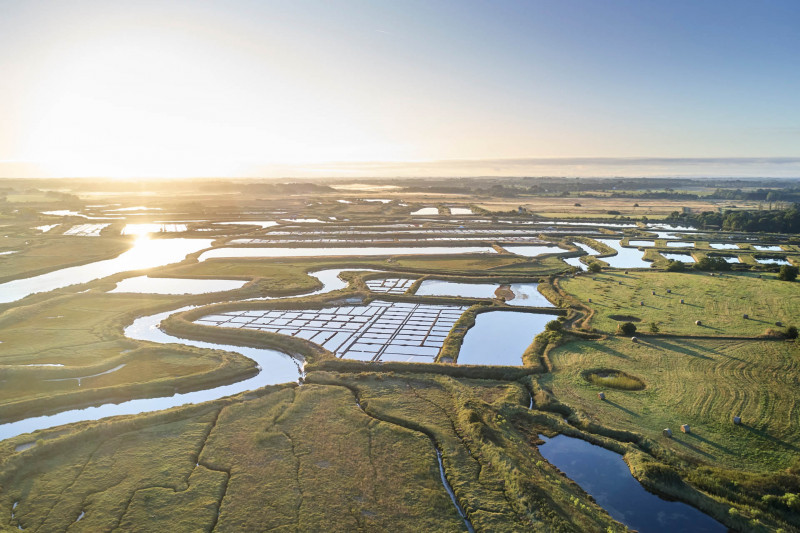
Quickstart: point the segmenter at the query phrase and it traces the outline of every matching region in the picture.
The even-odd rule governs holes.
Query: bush
[[[650,334],[651,333],[658,333],[660,330],[655,322],[651,322],[649,325]]]
[[[685,270],[685,263],[675,260],[670,260],[666,268],[667,272],[681,272]]]
[[[593,273],[597,273],[601,271],[602,267],[597,261],[590,263],[588,267],[588,271]]]
[[[793,281],[797,278],[799,269],[795,266],[789,265],[782,265],[779,271],[778,279],[785,281]]]
[[[618,332],[622,335],[626,336],[630,336],[634,334],[637,330],[636,325],[631,322],[626,322],[618,325]]]
[[[546,324],[545,329],[548,331],[560,332],[563,328],[563,325],[561,321],[557,320],[552,320]]]
[[[695,270],[710,271],[726,271],[731,270],[731,265],[721,257],[712,257],[706,256],[695,263],[693,267]]]
[[[793,326],[788,326],[785,332],[785,335],[787,339],[797,339],[798,337],[798,331],[797,327]]]

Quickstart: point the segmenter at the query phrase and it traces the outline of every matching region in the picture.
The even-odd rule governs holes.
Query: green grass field
[[[683,335],[760,336],[769,328],[780,330],[775,324],[779,320],[786,326],[800,323],[800,283],[779,281],[775,274],[763,273],[763,279],[752,273],[726,273],[712,277],[707,273],[675,273],[632,271],[628,274],[620,271],[615,271],[561,280],[561,288],[595,310],[589,325],[599,331],[613,333],[620,322],[633,321],[642,334],[649,332],[650,323],[655,322],[661,334]],[[701,320],[702,326],[694,325],[697,320]]]
[[[540,379],[561,401],[588,413],[601,424],[643,434],[679,452],[715,464],[758,470],[775,470],[787,467],[797,458],[800,440],[800,420],[792,414],[800,410],[800,391],[796,384],[800,369],[800,354],[795,343],[783,341],[752,341],[672,339],[652,338],[636,344],[625,338],[612,337],[605,340],[570,342],[549,353],[555,372]],[[584,370],[599,367],[620,370],[643,380],[647,387],[639,392],[604,388],[588,382],[581,374]],[[661,438],[661,430],[670,427],[675,435],[671,440]],[[689,424],[693,433],[684,436],[679,430],[680,424]],[[732,416],[742,416],[743,426],[734,426]],[[607,401],[600,401],[596,395],[601,391],[606,391]]]

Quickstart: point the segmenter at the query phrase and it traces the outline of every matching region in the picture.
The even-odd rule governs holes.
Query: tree
[[[658,333],[660,331],[656,323],[655,322],[651,322],[649,325],[650,332],[654,334]]]
[[[793,281],[797,278],[799,269],[795,266],[789,265],[782,265],[779,272],[778,278],[783,281]]]
[[[626,322],[619,325],[618,328],[619,333],[625,336],[630,336],[634,334],[637,330],[636,325],[631,322]]]
[[[599,273],[602,269],[602,267],[598,262],[594,261],[590,263],[588,267],[588,271],[594,273]]]

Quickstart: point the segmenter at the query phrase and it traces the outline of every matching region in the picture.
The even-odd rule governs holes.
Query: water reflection
[[[34,293],[46,292],[76,284],[84,283],[123,272],[157,267],[181,261],[188,255],[211,246],[212,239],[153,239],[139,238],[131,249],[115,258],[63,269],[33,277],[0,284],[0,303],[14,302]]]

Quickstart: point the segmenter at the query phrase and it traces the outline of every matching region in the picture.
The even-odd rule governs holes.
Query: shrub
[[[685,270],[685,263],[675,260],[670,260],[666,268],[667,271],[672,272],[681,272]]]
[[[631,322],[626,322],[618,325],[618,332],[622,335],[626,336],[630,336],[634,334],[637,330],[636,325]]]
[[[795,266],[789,265],[782,265],[779,271],[778,278],[783,281],[793,281],[797,278],[799,269]]]
[[[546,330],[549,331],[559,332],[563,330],[563,325],[561,321],[557,320],[552,320],[547,323],[545,327]]]
[[[693,267],[695,270],[710,271],[727,271],[731,269],[731,265],[721,257],[712,257],[706,256],[695,263]]]
[[[649,331],[654,334],[659,332],[660,331],[656,323],[655,322],[651,322],[649,325]]]
[[[594,261],[594,262],[590,263],[588,267],[588,271],[593,273],[597,273],[601,271],[602,267],[598,262]]]
[[[788,326],[785,332],[785,335],[787,339],[797,339],[798,337],[798,331],[797,327],[793,326]]]

